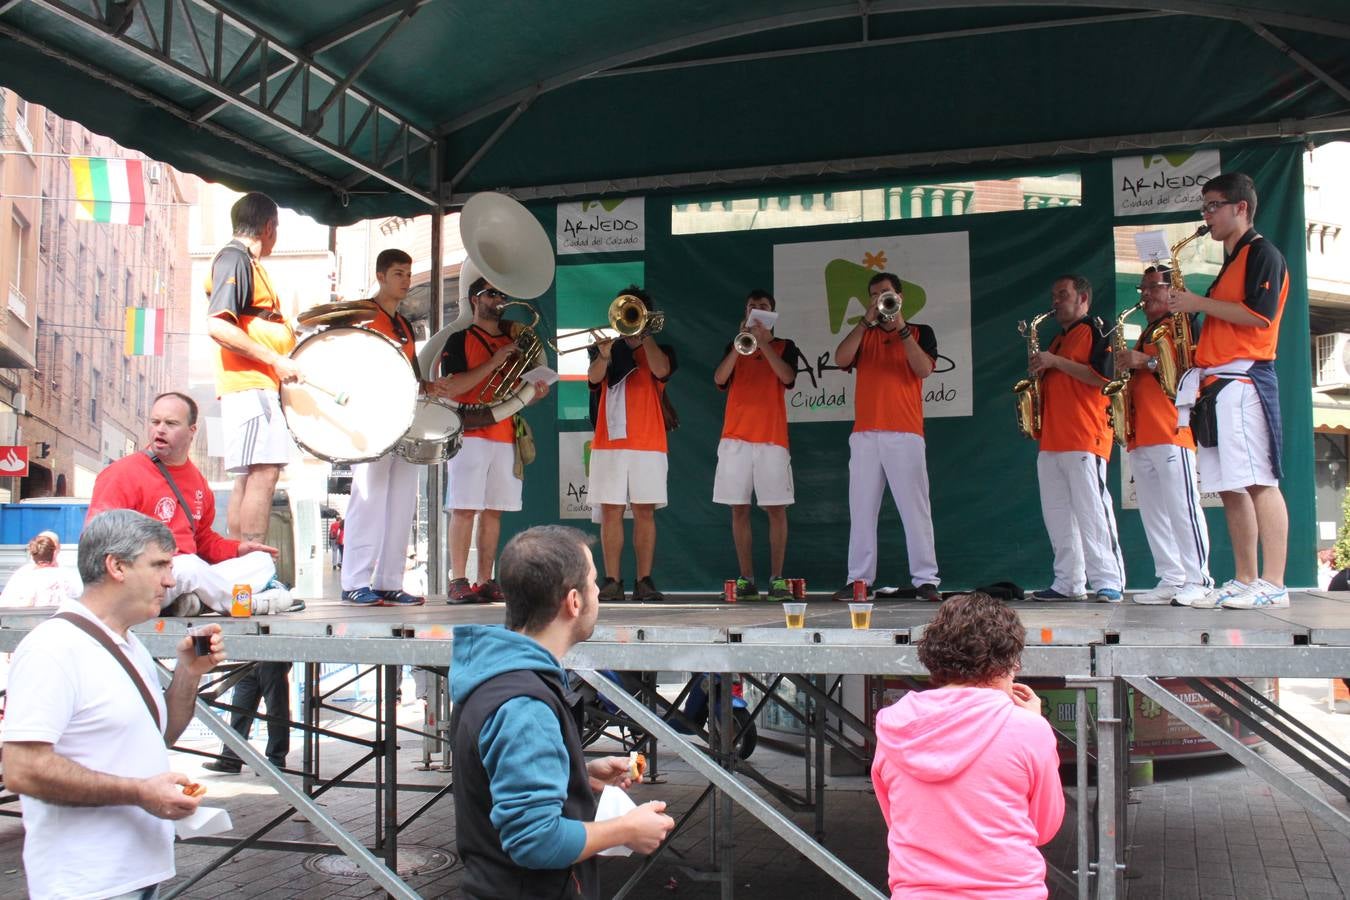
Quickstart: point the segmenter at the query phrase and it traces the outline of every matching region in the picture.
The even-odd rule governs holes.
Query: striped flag
[[[80,220],[141,226],[144,222],[145,206],[144,178],[141,160],[80,157],[72,157],[70,161],[76,192],[76,219]]]
[[[149,355],[156,356],[163,355],[166,320],[166,310],[161,308],[148,308],[128,307],[126,311],[125,354],[129,356]]]

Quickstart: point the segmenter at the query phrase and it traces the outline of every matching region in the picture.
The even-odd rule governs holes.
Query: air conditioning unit
[[[1321,388],[1331,388],[1350,387],[1350,333],[1338,332],[1315,336],[1315,386]]]
[[[161,163],[152,161],[147,164],[146,169],[147,177],[150,183],[157,184],[161,181],[163,174],[163,167]]]

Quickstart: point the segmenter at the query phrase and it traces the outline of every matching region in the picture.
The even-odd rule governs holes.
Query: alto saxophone
[[[1102,388],[1102,394],[1108,398],[1109,404],[1108,417],[1117,443],[1124,447],[1133,433],[1133,422],[1130,383],[1134,369],[1126,368]],[[1121,313],[1116,320],[1113,341],[1113,350],[1117,353],[1127,349],[1124,333],[1124,325],[1129,316],[1143,307],[1144,301],[1142,300]]]
[[[1185,313],[1173,313],[1153,328],[1145,339],[1157,349],[1158,367],[1156,375],[1162,388],[1169,398],[1175,399],[1178,382],[1182,374],[1193,366],[1194,342],[1190,316]],[[1170,248],[1171,262],[1169,281],[1171,289],[1185,291],[1184,278],[1179,259],[1179,251],[1193,241],[1208,234],[1210,226],[1202,225],[1192,234]]]
[[[1014,386],[1013,391],[1015,395],[1017,421],[1021,433],[1028,438],[1038,440],[1041,434],[1042,404],[1040,389],[1041,377],[1037,375],[1019,380]],[[1028,363],[1039,351],[1037,328],[1043,321],[1053,315],[1052,310],[1036,315],[1029,323],[1025,320],[1018,322],[1018,331],[1026,338]]]

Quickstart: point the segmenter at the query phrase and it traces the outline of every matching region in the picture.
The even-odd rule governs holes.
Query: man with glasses
[[[1033,592],[1031,599],[1041,601],[1084,600],[1089,583],[1098,602],[1118,603],[1123,599],[1124,571],[1106,472],[1113,442],[1107,415],[1107,401],[1101,390],[1108,378],[1109,346],[1097,322],[1089,316],[1093,288],[1085,276],[1071,274],[1059,277],[1052,283],[1052,304],[1055,320],[1062,329],[1046,350],[1031,357],[1029,374],[1041,377],[1043,415],[1037,469],[1043,517],[1054,553],[1054,581],[1048,589]]]
[[[522,479],[515,475],[515,426],[511,416],[489,426],[465,430],[460,450],[448,463],[447,509],[451,512],[450,530],[451,578],[448,599],[449,604],[501,602],[505,597],[493,575],[502,512],[522,509]],[[503,386],[488,387],[493,373],[518,354],[515,336],[518,325],[505,321],[501,312],[509,297],[480,276],[470,283],[467,296],[475,317],[469,327],[450,336],[443,349],[437,393],[465,404],[492,403]],[[474,534],[477,517],[477,584],[471,584],[467,576],[469,552]],[[548,395],[547,385],[538,384],[532,403]]]
[[[1252,178],[1242,173],[1225,173],[1205,183],[1202,210],[1211,238],[1224,244],[1224,263],[1205,297],[1177,289],[1169,292],[1170,311],[1205,315],[1204,328],[1194,353],[1194,366],[1181,381],[1176,399],[1180,417],[1196,430],[1201,490],[1221,495],[1234,553],[1235,577],[1191,605],[1199,607],[1278,608],[1290,605],[1284,577],[1287,550],[1288,512],[1279,488],[1281,431],[1275,361],[1281,318],[1289,287],[1288,269],[1281,252],[1254,230],[1257,196]]]
[[[1155,588],[1132,596],[1136,604],[1189,606],[1204,598],[1213,584],[1209,574],[1207,526],[1195,482],[1195,443],[1189,427],[1178,426],[1176,407],[1161,386],[1156,374],[1158,367],[1157,347],[1145,337],[1168,318],[1168,267],[1152,265],[1145,270],[1139,288],[1148,324],[1133,350],[1120,350],[1115,356],[1116,371],[1135,370],[1129,384],[1131,426],[1127,449],[1140,512],[1159,581]]]

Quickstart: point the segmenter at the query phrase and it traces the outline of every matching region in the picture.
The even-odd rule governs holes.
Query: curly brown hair
[[[1025,639],[1025,630],[1016,612],[984,592],[954,595],[941,604],[934,619],[916,644],[920,660],[929,671],[935,687],[950,683],[978,684],[988,682],[1018,668]]]

